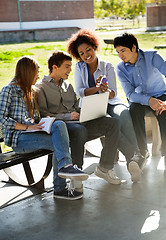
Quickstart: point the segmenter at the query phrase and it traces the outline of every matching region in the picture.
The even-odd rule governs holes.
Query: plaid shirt
[[[33,124],[28,112],[27,109],[24,99],[24,94],[21,88],[20,87],[15,85],[10,84],[3,87],[0,93],[0,123],[2,130],[5,145],[12,147],[16,147],[17,146],[17,142],[18,136],[24,131],[16,130],[14,129],[17,122],[24,124],[29,125]]]

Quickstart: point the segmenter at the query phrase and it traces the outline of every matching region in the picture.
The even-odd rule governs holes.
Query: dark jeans
[[[155,115],[158,121],[160,129],[162,144],[161,148],[161,152],[162,156],[166,156],[166,111],[163,111],[161,115],[156,116],[155,111],[154,111],[148,106],[142,105],[138,103],[131,103],[130,106],[130,112],[132,119],[136,135],[139,148],[141,152],[141,154],[144,154],[147,149],[147,144],[145,126],[145,121],[144,116],[145,118],[146,111],[152,111],[154,115]],[[166,100],[166,95],[163,95],[159,97],[157,98],[164,101]]]
[[[117,148],[119,139],[120,129],[120,123],[118,119],[114,119],[109,117],[104,117],[86,122],[81,124],[71,123],[66,123],[69,134],[71,148],[71,152],[73,163],[78,165],[78,167],[82,167],[83,163],[84,149],[84,143],[88,140],[96,139],[96,138],[100,137],[105,136],[105,139],[103,148],[101,153],[100,164],[103,168],[109,169],[113,168],[115,159],[116,159]]]
[[[78,123],[66,123],[66,124],[68,131],[70,141],[71,153],[72,160],[73,164],[78,164],[76,165],[80,168],[82,168],[83,163],[84,151],[84,144],[86,143],[88,135],[87,130],[85,127]]]
[[[113,168],[115,160],[116,160],[118,144],[120,133],[120,122],[118,119],[114,119],[109,117],[103,117],[94,120],[83,123],[82,125],[85,126],[88,132],[88,140],[91,139],[96,139],[96,138],[104,136],[105,138],[104,145],[101,154],[100,163],[99,163],[101,167],[108,169],[109,169]]]

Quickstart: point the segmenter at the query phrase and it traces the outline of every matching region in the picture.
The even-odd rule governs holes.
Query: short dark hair
[[[134,44],[136,46],[136,49],[137,53],[139,48],[137,39],[133,34],[125,33],[120,36],[117,36],[114,40],[114,48],[116,48],[118,46],[123,46],[129,48],[131,51]]]
[[[67,60],[72,61],[72,57],[70,56],[71,55],[63,51],[57,50],[55,50],[49,58],[48,61],[48,67],[51,74],[53,67],[53,65],[55,65],[59,67],[61,66],[63,62]]]
[[[95,50],[98,50],[99,48],[100,42],[98,37],[95,33],[94,31],[87,29],[80,29],[79,31],[73,34],[72,35],[68,40],[67,45],[67,51],[74,57],[79,60],[81,60],[80,56],[78,52],[78,48],[81,44],[85,43],[92,46]]]

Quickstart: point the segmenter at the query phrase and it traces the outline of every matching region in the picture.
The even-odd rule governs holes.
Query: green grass
[[[61,50],[66,50],[65,47],[65,42],[63,41],[61,42],[30,42],[15,44],[4,44],[0,45],[0,88],[4,85],[10,82],[14,75],[16,63],[20,57],[25,55],[34,57],[39,63],[41,67],[40,70],[41,74],[41,78],[44,74],[48,74],[47,65],[47,60],[49,56],[52,52],[54,50],[57,48]]]
[[[15,59],[23,56],[27,54],[27,53],[25,50],[24,52],[20,51],[5,51],[1,53],[0,54],[0,61],[7,62],[5,63],[9,62],[9,63],[13,61],[13,59]],[[32,55],[34,54],[29,52],[28,55]]]
[[[28,55],[33,57],[39,62],[40,66],[40,77],[42,78],[43,76],[48,74],[47,64],[47,60],[49,56],[53,50],[58,49],[66,51],[66,41],[55,41],[53,42],[27,42],[15,44],[1,44],[0,47],[0,88],[6,84],[10,82],[14,75],[16,62],[21,56]],[[120,60],[117,55],[114,49],[112,53],[108,49],[106,53],[105,52],[106,45],[102,39],[108,38],[106,39],[111,39],[115,37],[118,33],[113,32],[109,31],[105,32],[100,31],[96,31],[101,41],[101,48],[99,52],[97,52],[98,58],[111,62],[115,67]],[[166,36],[166,32],[161,33],[152,33],[136,34],[139,42],[140,48],[145,49],[143,50],[154,49],[155,45],[161,44],[165,44]],[[117,82],[118,94],[124,102],[126,99],[124,93],[117,78]],[[76,61],[73,58],[73,64],[72,71],[69,77],[69,81],[74,85],[74,69]],[[166,58],[166,49],[158,49],[158,52],[162,55],[165,60]]]

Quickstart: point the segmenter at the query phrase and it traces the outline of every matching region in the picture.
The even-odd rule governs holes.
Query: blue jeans
[[[66,186],[66,180],[62,178],[58,177],[58,171],[63,167],[68,164],[72,164],[72,161],[71,156],[69,150],[69,138],[67,129],[65,123],[62,121],[55,121],[52,125],[51,130],[51,134],[48,134],[44,132],[38,132],[24,133],[20,134],[19,139],[18,137],[17,147],[13,148],[14,151],[17,152],[21,153],[28,152],[40,149],[46,149],[54,151],[53,158],[53,180],[55,193],[56,192],[63,190]]]
[[[114,118],[116,118],[120,120],[120,136],[118,146],[118,148],[123,154],[126,158],[127,161],[131,161],[130,160],[134,154],[134,153],[139,151],[137,140],[133,125],[129,110],[124,104],[118,104],[114,105],[108,104],[108,106],[107,113]]]

